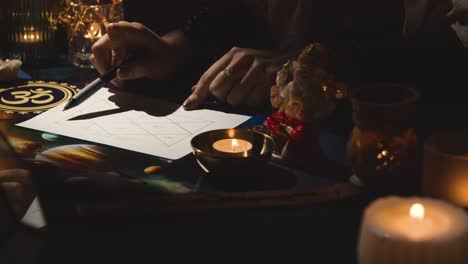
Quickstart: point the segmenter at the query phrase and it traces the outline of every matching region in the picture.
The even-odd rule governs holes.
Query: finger
[[[232,57],[230,54],[225,54],[222,58],[215,62],[202,76],[196,85],[197,86],[209,86],[212,82],[219,72],[226,68],[230,61],[231,61]]]
[[[124,86],[125,82],[124,81],[119,79],[120,78],[114,78],[111,82],[113,85],[114,86],[117,88],[121,89],[125,88],[125,84]]]
[[[91,64],[95,67],[96,67],[95,64],[96,61],[94,55],[91,55],[89,59]]]
[[[226,98],[234,83],[232,79],[230,77],[232,76],[226,76],[226,74],[223,69],[223,71],[220,71],[216,77],[213,81],[209,86],[209,90],[213,96],[220,100],[224,102],[226,101]]]
[[[192,110],[195,109],[205,100],[209,93],[209,91],[208,87],[204,86],[197,86],[197,87],[193,92],[186,100],[183,104],[184,109],[188,110]]]
[[[114,49],[112,49],[111,52],[111,66],[113,67],[117,67],[121,62],[121,60],[122,62],[124,57],[125,59],[126,54],[127,53],[123,52],[124,55],[122,55],[122,59],[119,58],[116,53]]]
[[[257,83],[260,82],[264,75],[264,72],[262,68],[258,63],[254,62],[254,64],[250,68],[241,81],[239,87],[236,87],[236,89],[232,89],[228,96],[227,100],[228,104],[237,105],[244,103],[250,92]]]
[[[247,98],[247,104],[250,106],[258,106],[263,104],[269,97],[269,87],[272,85],[269,85],[265,82],[261,82],[254,86],[250,94]]]
[[[218,73],[227,66],[232,57],[230,54],[226,54],[211,66],[202,76],[196,85],[192,88],[193,92],[186,100],[183,105],[186,110],[191,110],[197,108],[205,99],[209,93],[209,86]]]
[[[128,45],[126,42],[126,38],[125,34],[128,34],[123,30],[122,29],[123,25],[120,23],[113,24],[115,23],[113,23],[108,25],[107,30],[109,36],[112,49],[111,56],[111,62],[114,67],[124,60],[127,54],[127,51]]]
[[[224,101],[231,88],[243,78],[248,71],[253,61],[252,56],[234,56],[233,60],[228,64],[229,65],[220,71],[220,72],[212,82],[210,85],[210,90],[213,95],[218,98]],[[226,71],[231,71],[230,76],[227,75]]]
[[[226,102],[230,105],[236,106],[240,105],[247,96],[248,92],[249,94],[250,89],[246,89],[239,84],[241,83],[238,83],[234,84],[226,98]]]
[[[254,71],[253,73],[261,77],[254,78],[256,77],[253,74],[248,76],[249,78],[259,80],[256,83],[255,80],[252,80],[253,84],[253,87],[247,99],[247,104],[251,106],[257,106],[263,104],[269,97],[270,87],[275,84],[275,72],[262,66],[257,66],[259,72],[255,73]],[[259,65],[263,65],[260,62]]]
[[[106,34],[100,38],[93,44],[92,49],[93,57],[95,62],[93,64],[100,74],[103,74],[108,71],[111,67],[111,43],[108,34]]]

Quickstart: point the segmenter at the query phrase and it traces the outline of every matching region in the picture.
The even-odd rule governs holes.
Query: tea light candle
[[[429,196],[446,200],[463,207],[468,207],[468,131],[464,130],[458,131],[446,131],[435,134],[426,140],[424,146],[424,151],[423,194]]]
[[[223,139],[215,141],[212,146],[216,150],[220,152],[229,153],[243,153],[248,151],[252,148],[252,144],[248,141],[242,139],[230,138],[228,139]]]
[[[410,198],[388,197],[378,199],[366,208],[360,232],[358,250],[358,263],[363,264],[380,263],[378,264],[393,263],[442,263],[446,264],[457,263],[465,263],[468,259],[468,215],[461,209],[439,200],[424,198]]]

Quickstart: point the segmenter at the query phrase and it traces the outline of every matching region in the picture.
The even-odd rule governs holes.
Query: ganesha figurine
[[[288,163],[300,165],[310,164],[311,159],[316,160],[323,159],[323,155],[319,142],[319,129],[321,120],[331,114],[335,108],[335,97],[330,95],[327,87],[338,87],[326,69],[328,58],[328,51],[323,45],[315,43],[305,47],[296,61],[288,61],[277,74],[276,82],[271,89],[270,99],[274,112],[266,119],[265,124],[276,143],[275,155]]]

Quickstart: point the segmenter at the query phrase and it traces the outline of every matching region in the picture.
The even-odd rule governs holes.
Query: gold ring
[[[224,77],[228,77],[232,76],[233,72],[233,69],[227,68],[222,72],[224,73]]]

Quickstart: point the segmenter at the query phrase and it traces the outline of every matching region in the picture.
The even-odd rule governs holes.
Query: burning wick
[[[237,149],[239,146],[237,139],[232,139],[231,143],[232,147],[232,151],[235,152],[237,152]]]
[[[416,203],[412,205],[410,209],[410,217],[413,219],[419,220],[423,220],[425,215],[425,210],[423,205],[419,203]]]

